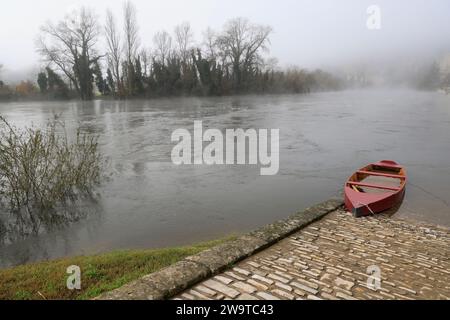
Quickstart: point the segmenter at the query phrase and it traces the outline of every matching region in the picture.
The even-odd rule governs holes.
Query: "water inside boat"
[[[389,187],[398,188],[401,186],[401,179],[395,178],[386,177],[372,176],[367,176],[367,177],[361,180],[360,181],[364,183],[377,185],[381,185]],[[361,188],[363,192],[370,193],[395,193],[395,191],[391,190],[381,189],[369,187],[359,187]]]
[[[400,188],[402,184],[403,178],[372,175],[370,173],[384,174],[395,175],[403,175],[402,169],[384,167],[372,165],[367,167],[361,172],[361,171],[355,174],[352,180],[366,184],[381,186],[384,186],[390,188]],[[353,186],[357,191],[367,193],[394,193],[397,191],[386,189],[376,188],[368,186]]]

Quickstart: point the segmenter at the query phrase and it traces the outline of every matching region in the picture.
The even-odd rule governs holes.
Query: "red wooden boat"
[[[388,160],[383,160],[378,162],[370,164],[357,171],[349,178],[344,187],[345,201],[345,205],[348,211],[352,212],[355,217],[359,217],[382,212],[393,207],[401,202],[404,196],[407,177],[405,168],[394,161]]]

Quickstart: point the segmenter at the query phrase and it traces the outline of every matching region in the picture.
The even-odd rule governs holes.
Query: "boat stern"
[[[357,192],[345,185],[345,205],[346,209],[350,212],[356,217],[361,217],[370,215],[381,212],[387,209],[393,202],[389,199],[396,194],[370,194]]]

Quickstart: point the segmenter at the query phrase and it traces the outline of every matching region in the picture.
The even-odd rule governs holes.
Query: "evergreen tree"
[[[114,78],[110,69],[108,67],[107,72],[107,77],[106,81],[108,85],[108,88],[110,92],[111,93],[115,96],[116,95],[116,91],[115,87]]]
[[[102,95],[106,95],[109,88],[107,88],[107,83],[103,78],[102,72],[98,62],[97,61],[94,65],[94,69],[93,71],[95,78],[96,85],[98,89],[98,90]]]
[[[49,92],[52,94],[53,98],[58,99],[68,99],[69,97],[69,90],[67,85],[58,74],[55,73],[51,68],[47,67],[46,70],[47,71],[48,87]]]
[[[38,83],[40,90],[41,93],[43,94],[47,93],[48,89],[48,80],[47,76],[45,72],[40,72],[38,75],[37,83]]]
[[[134,88],[135,90],[134,95],[142,96],[145,92],[144,87],[143,77],[142,74],[142,69],[139,55],[135,62],[136,68],[135,66],[134,83]]]
[[[135,72],[135,68],[132,62],[125,62],[125,68],[126,72],[124,76],[125,76],[126,82],[126,95],[127,97],[131,97],[135,95],[136,94],[135,77],[136,77]]]

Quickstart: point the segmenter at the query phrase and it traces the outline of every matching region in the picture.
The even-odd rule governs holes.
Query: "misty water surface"
[[[18,126],[41,125],[55,112],[60,113],[69,127],[80,124],[84,130],[100,135],[102,152],[110,158],[109,172],[113,174],[112,179],[99,189],[101,199],[97,206],[81,208],[90,212],[88,218],[59,230],[0,247],[0,267],[69,255],[89,254],[120,249],[161,247],[186,244],[250,230],[288,215],[340,193],[345,179],[356,169],[370,162],[383,159],[393,159],[405,165],[410,178],[405,201],[396,216],[410,218],[450,226],[450,97],[442,94],[399,90],[387,91],[355,91],[301,95],[171,99],[141,101],[48,102],[0,103],[0,113]],[[280,128],[280,170],[277,176],[260,176],[258,166],[176,166],[171,163],[170,154],[174,144],[170,139],[172,131],[180,127],[192,130],[194,120],[203,120],[204,128]]]

